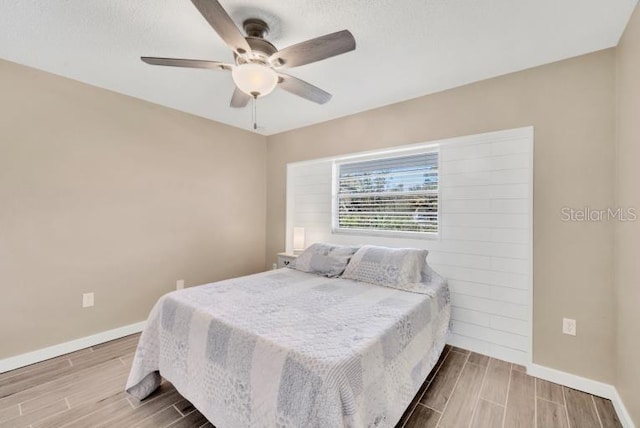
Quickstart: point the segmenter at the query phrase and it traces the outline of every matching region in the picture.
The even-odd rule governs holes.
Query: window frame
[[[332,163],[331,222],[331,234],[337,234],[403,238],[414,239],[439,240],[441,235],[442,219],[441,166],[440,145],[429,144],[417,147],[370,152],[366,154],[357,155],[335,158]],[[438,205],[437,214],[437,232],[423,232],[392,230],[346,228],[339,227],[339,175],[340,165],[375,160],[424,154],[437,153],[437,164],[438,190],[429,192],[437,196]]]

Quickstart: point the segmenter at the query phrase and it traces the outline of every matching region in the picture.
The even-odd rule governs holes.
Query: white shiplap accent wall
[[[292,250],[292,231],[294,226],[305,227],[305,244],[321,241],[345,244],[372,244],[396,247],[416,247],[429,249],[428,263],[449,280],[452,300],[452,330],[449,343],[520,364],[531,364],[532,328],[532,198],[533,127],[523,128],[394,148],[390,152],[427,145],[437,147],[440,153],[440,235],[436,238],[420,239],[338,233],[332,233],[331,224],[333,158],[287,164],[287,252]],[[373,154],[369,152],[350,156],[356,157]]]

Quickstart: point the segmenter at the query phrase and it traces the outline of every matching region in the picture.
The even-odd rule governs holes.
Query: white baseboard
[[[635,428],[635,425],[617,390],[614,387],[614,396],[611,400],[624,428]]]
[[[613,404],[622,425],[626,428],[636,428],[636,427],[627,410],[616,388],[612,385],[546,367],[535,364],[529,364],[527,367],[527,373],[532,376],[536,377],[572,388],[611,400]]]
[[[138,323],[132,324],[103,332],[70,341],[60,344],[0,360],[0,373],[2,373],[43,361],[95,345],[136,333],[140,332],[145,328],[146,320]]]

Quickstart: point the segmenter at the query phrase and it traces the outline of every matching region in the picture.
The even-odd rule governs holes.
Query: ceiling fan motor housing
[[[251,49],[251,54],[240,56],[234,53],[235,62],[238,65],[251,62],[255,62],[267,65],[270,65],[269,61],[269,57],[278,51],[276,47],[264,38],[269,32],[268,24],[261,20],[256,18],[249,18],[243,22],[243,27],[247,35],[245,38]]]
[[[267,58],[271,56],[274,53],[278,51],[276,47],[266,40],[264,39],[249,36],[245,38],[252,50],[252,52],[256,52]]]

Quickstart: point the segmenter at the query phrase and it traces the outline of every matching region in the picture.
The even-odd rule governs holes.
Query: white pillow
[[[382,285],[401,289],[414,288],[416,284],[421,282],[422,272],[426,262],[427,250],[407,248],[390,248],[367,245],[361,247],[353,256],[346,268],[342,278]]]
[[[356,251],[357,247],[344,246],[322,243],[314,243],[306,249],[299,255],[295,261],[289,264],[291,268],[305,272],[330,277],[336,277],[343,273],[350,259]]]

